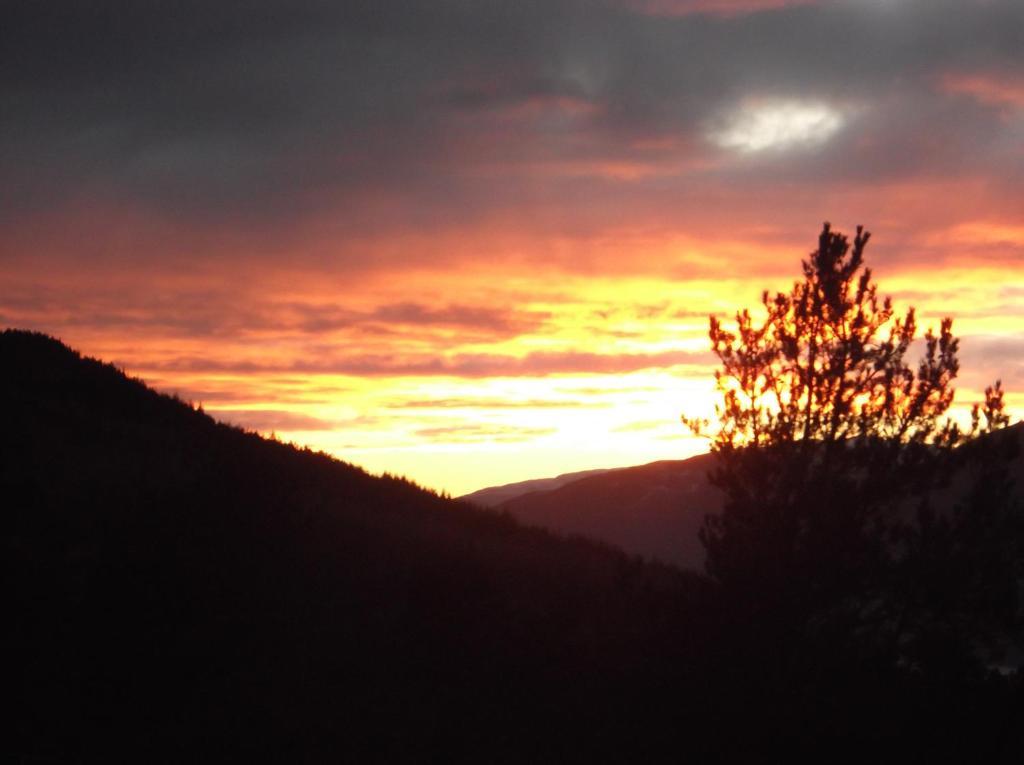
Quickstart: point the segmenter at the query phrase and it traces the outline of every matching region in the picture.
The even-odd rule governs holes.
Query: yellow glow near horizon
[[[707,315],[714,313],[728,321],[738,308],[758,309],[762,289],[787,290],[798,275],[799,261],[809,247],[795,247],[780,237],[745,241],[741,236],[703,241],[683,234],[642,233],[592,242],[593,270],[529,262],[504,264],[500,274],[478,262],[452,269],[397,269],[365,274],[354,294],[346,282],[298,272],[280,280],[273,274],[179,310],[173,296],[195,288],[179,277],[160,283],[160,321],[149,320],[150,300],[124,305],[133,283],[124,275],[114,291],[90,287],[79,310],[48,316],[43,308],[24,311],[23,325],[50,331],[85,353],[116,362],[160,388],[201,404],[216,417],[321,450],[376,472],[393,472],[456,495],[487,486],[591,468],[633,465],[660,459],[681,459],[708,448],[681,425],[679,416],[711,416],[715,361],[708,348]],[[1024,334],[1021,284],[1012,261],[991,259],[991,251],[1024,243],[1019,226],[1007,220],[959,223],[920,239],[923,265],[908,259],[894,265],[873,241],[870,260],[882,295],[892,295],[897,311],[915,305],[921,331],[951,314],[962,343],[957,410],[962,417],[988,384],[1002,377],[1013,417],[1024,415],[1020,339]],[[80,320],[85,314],[114,314],[114,329]],[[195,322],[209,321],[217,332],[192,331]],[[957,262],[940,259],[954,243]]]
[[[489,485],[593,467],[616,467],[662,459],[679,459],[706,450],[706,442],[693,438],[679,422],[681,413],[709,414],[712,407],[710,380],[691,379],[660,370],[618,376],[613,384],[592,375],[559,375],[541,379],[436,380],[392,379],[354,393],[349,381],[340,384],[339,405],[297,403],[275,404],[274,408],[323,421],[333,427],[311,430],[275,430],[278,437],[325,451],[374,471],[405,474],[429,486],[459,495]],[[216,418],[243,423],[235,407],[207,406],[207,411]]]

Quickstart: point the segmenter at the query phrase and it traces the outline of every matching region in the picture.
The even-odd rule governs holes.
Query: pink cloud
[[[277,431],[314,431],[331,430],[337,427],[338,423],[328,420],[308,415],[293,412],[278,410],[246,410],[224,409],[210,411],[209,414],[222,421],[238,425],[262,432]]]
[[[998,74],[986,74],[952,73],[943,77],[941,82],[943,90],[948,93],[966,95],[986,105],[1024,109],[1024,78]]]

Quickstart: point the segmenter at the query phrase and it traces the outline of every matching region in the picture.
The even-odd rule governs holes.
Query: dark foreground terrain
[[[39,334],[9,331],[0,335],[0,481],[8,611],[3,674],[13,702],[1,755],[14,762],[280,761],[489,762],[661,761],[776,762],[813,754],[822,761],[1020,761],[1024,702],[1019,674],[1001,674],[968,657],[925,672],[821,632],[795,630],[734,607],[709,580],[696,574],[647,564],[598,543],[561,539],[501,515],[437,496],[400,479],[373,477],[353,466],[232,428]]]

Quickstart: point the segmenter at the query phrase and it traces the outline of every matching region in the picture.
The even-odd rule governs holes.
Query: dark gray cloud
[[[904,179],[985,171],[1016,184],[1022,160],[1006,133],[999,105],[942,89],[943,75],[959,72],[1024,77],[1024,4],[1013,0],[833,0],[738,15],[641,13],[627,3],[575,0],[302,1],[37,3],[7,2],[0,31],[0,168],[6,181],[0,194],[0,226],[82,199],[139,207],[162,219],[214,228],[242,223],[251,228],[298,229],[311,214],[333,211],[337,236],[465,223],[503,210],[546,210],[563,228],[611,209],[688,198],[695,188]],[[833,141],[815,150],[766,154],[722,166],[703,164],[721,153],[707,142],[705,133],[749,97],[822,101],[850,111]],[[665,174],[629,183],[600,175],[608,162]],[[684,10],[727,6],[692,1]]]

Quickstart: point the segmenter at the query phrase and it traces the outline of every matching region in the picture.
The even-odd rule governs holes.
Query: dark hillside
[[[16,752],[61,761],[138,758],[174,760],[272,752],[284,757],[360,751],[385,761],[433,759],[463,749],[487,761],[524,758],[534,752],[621,746],[625,728],[610,724],[663,681],[664,657],[679,650],[683,608],[700,581],[667,569],[645,566],[612,549],[581,541],[563,541],[503,516],[439,497],[399,479],[373,477],[355,467],[234,429],[41,335],[7,331],[0,338],[3,415],[0,479],[5,519],[3,546],[12,581],[8,676],[19,693]],[[646,718],[644,740],[675,735],[662,712]]]
[[[661,461],[639,466],[606,471],[584,477],[553,489],[526,493],[501,503],[497,507],[519,520],[563,533],[579,534],[616,545],[629,552],[696,570],[702,570],[704,555],[698,534],[705,515],[720,511],[722,499],[720,492],[708,483],[707,473],[711,465],[711,455],[701,455],[685,460]]]

